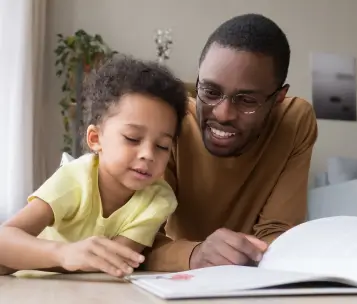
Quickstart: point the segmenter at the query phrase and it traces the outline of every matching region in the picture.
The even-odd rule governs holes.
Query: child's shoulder
[[[168,195],[175,195],[173,190],[169,184],[168,182],[167,182],[163,179],[159,179],[152,184],[146,187],[142,190],[143,192],[159,194]]]
[[[169,209],[177,207],[177,201],[175,193],[171,187],[163,178],[157,181],[141,190],[139,195],[140,201],[145,203],[151,205],[152,208],[158,208],[160,209],[165,208],[169,208]]]
[[[60,167],[71,167],[76,166],[76,167],[80,166],[84,166],[88,165],[89,167],[95,160],[96,156],[97,155],[88,153],[89,154],[85,154],[77,158],[73,158],[73,157],[66,153],[63,153],[60,165]]]
[[[96,155],[92,154],[85,154],[77,158],[73,158],[69,155],[63,154],[61,163],[58,169],[57,168],[58,173],[60,172],[65,175],[74,176],[79,178],[79,179],[83,178],[87,178],[92,173],[94,168],[98,165],[98,163]]]

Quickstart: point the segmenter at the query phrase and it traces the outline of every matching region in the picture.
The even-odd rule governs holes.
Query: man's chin
[[[208,143],[204,142],[204,144],[208,152],[214,156],[219,157],[225,158],[228,157],[232,157],[237,155],[236,153],[230,150],[225,149],[221,148],[218,148],[213,146]]]

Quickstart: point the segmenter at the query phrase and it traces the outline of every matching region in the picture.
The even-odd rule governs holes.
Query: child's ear
[[[87,131],[86,138],[89,149],[95,153],[99,153],[101,151],[101,147],[99,137],[99,133],[100,131],[98,127],[94,125],[89,125],[87,129]]]

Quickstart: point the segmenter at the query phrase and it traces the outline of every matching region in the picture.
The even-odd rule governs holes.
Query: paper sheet
[[[200,269],[181,273],[147,276],[132,277],[132,282],[137,285],[163,298],[188,298],[222,296],[224,294],[239,296],[245,295],[256,296],[267,294],[309,294],[320,293],[329,294],[341,292],[357,293],[357,288],[339,288],[331,287],[330,283],[338,282],[357,286],[357,217],[350,217],[343,216],[316,220],[302,224],[290,230],[273,242],[258,267],[230,266],[220,266]],[[311,282],[322,283],[323,288],[278,288],[288,284],[298,283]]]
[[[339,276],[357,281],[357,217],[343,216],[336,217],[324,218],[304,223],[286,232],[273,242],[260,263],[258,268],[309,273]]]

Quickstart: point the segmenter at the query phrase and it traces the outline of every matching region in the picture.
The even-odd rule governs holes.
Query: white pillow
[[[342,157],[332,157],[328,159],[327,164],[328,168],[327,171],[328,177],[328,181],[331,185],[340,183],[356,179],[357,175],[357,159]]]

